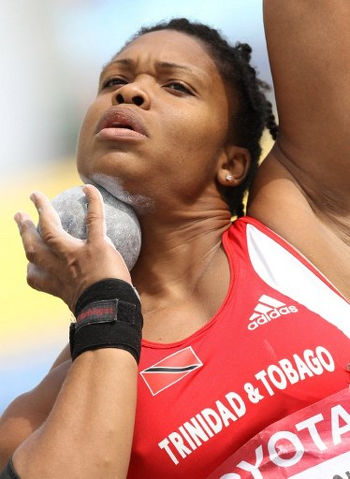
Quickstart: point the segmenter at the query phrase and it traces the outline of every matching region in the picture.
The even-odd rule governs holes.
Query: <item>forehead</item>
[[[202,42],[194,37],[178,31],[170,30],[161,30],[153,32],[147,33],[138,37],[123,48],[112,60],[122,60],[126,58],[131,59],[136,62],[144,61],[162,63],[172,63],[194,68],[206,75],[220,77],[220,74],[214,60],[209,53]]]

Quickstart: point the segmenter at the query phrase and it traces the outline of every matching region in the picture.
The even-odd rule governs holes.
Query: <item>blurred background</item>
[[[75,146],[80,124],[86,109],[95,96],[98,76],[102,67],[141,25],[148,25],[176,16],[184,16],[207,23],[219,29],[232,41],[246,41],[254,47],[253,62],[264,80],[271,82],[263,30],[261,0],[179,0],[172,2],[157,0],[135,0],[127,2],[114,0],[1,0],[0,57],[0,103],[1,107],[0,158],[1,165],[0,186],[0,258],[1,262],[0,377],[0,416],[8,403],[18,394],[32,388],[43,376],[67,341],[71,316],[67,307],[57,299],[30,289],[26,282],[26,262],[13,216],[17,210],[27,211],[37,218],[28,196],[34,190],[42,190],[51,198],[64,189],[81,183],[74,166]]]

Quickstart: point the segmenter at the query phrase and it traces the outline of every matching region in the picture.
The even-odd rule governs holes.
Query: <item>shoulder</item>
[[[334,212],[332,217],[323,213],[312,200],[311,196],[303,180],[300,181],[300,175],[294,172],[292,167],[282,158],[279,149],[275,147],[260,167],[249,197],[248,214],[260,221],[292,245],[313,263],[345,296],[350,297],[350,249],[349,245],[350,235],[350,220],[345,216]]]

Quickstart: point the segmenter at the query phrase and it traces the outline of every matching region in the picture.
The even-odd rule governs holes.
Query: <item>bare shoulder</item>
[[[50,370],[46,377],[32,390],[17,397],[8,407],[5,411],[0,420],[0,470],[6,463],[17,447],[45,421],[51,410],[54,404],[71,364],[71,360],[66,360]]]
[[[279,148],[276,145],[260,167],[249,198],[248,214],[256,218],[281,236],[295,247],[305,256],[340,290],[344,296],[350,299],[350,215],[340,205],[336,206],[331,200],[327,203],[327,195],[324,190],[319,196],[324,195],[324,207],[320,209],[317,202],[313,200],[312,184],[302,171],[296,171],[291,163],[286,160]]]

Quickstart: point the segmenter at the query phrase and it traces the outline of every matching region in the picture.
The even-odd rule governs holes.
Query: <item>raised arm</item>
[[[264,0],[264,15],[267,44],[273,79],[280,125],[280,134],[274,147],[260,167],[249,198],[248,214],[260,220],[302,252],[345,296],[350,297],[350,250],[350,148],[348,139],[350,126],[350,0]]]
[[[74,359],[54,406],[46,421],[18,447],[13,456],[14,466],[21,479],[33,479],[39,477],[53,479],[65,477],[76,478],[126,478],[133,434],[136,400],[137,362],[140,339],[140,313],[139,300],[130,284],[130,276],[120,256],[106,238],[103,222],[103,205],[98,191],[92,187],[87,187],[86,191],[89,201],[87,218],[88,236],[86,241],[75,240],[62,230],[57,215],[43,195],[36,195],[35,202],[39,213],[42,239],[38,234],[34,225],[24,214],[17,217],[26,253],[30,262],[28,282],[35,288],[61,297],[78,316],[78,324],[72,328],[71,342]],[[117,278],[112,280],[100,282],[106,278]]]

